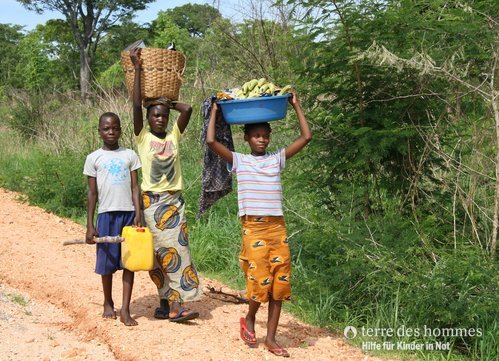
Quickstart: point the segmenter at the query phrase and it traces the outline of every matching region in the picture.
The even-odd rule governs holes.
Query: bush
[[[75,218],[84,217],[86,213],[86,183],[82,172],[85,155],[67,153],[58,156],[39,149],[31,145],[25,154],[12,154],[4,153],[0,158],[0,186],[8,188],[23,193],[30,203],[46,209],[61,216]],[[5,148],[6,139],[2,137],[0,141]]]
[[[497,350],[490,345],[491,340],[497,336],[497,295],[498,273],[497,264],[477,248],[460,240],[456,249],[435,246],[420,237],[422,230],[398,213],[386,210],[383,217],[371,217],[364,222],[345,217],[340,221],[322,219],[319,223],[322,227],[310,227],[299,244],[294,244],[294,291],[297,301],[292,307],[300,312],[306,309],[305,316],[323,325],[349,325],[391,328],[395,329],[402,326],[422,329],[425,325],[430,329],[457,328],[474,329],[481,328],[484,334],[480,337],[430,337],[424,341],[447,341],[468,355],[479,354],[482,359],[495,359]]]
[[[103,72],[99,76],[98,81],[98,85],[105,90],[111,90],[117,88],[124,89],[125,77],[120,62],[116,62]]]
[[[30,202],[62,216],[67,217],[81,216],[85,214],[86,194],[86,188],[85,179],[82,174],[84,160],[84,156],[69,153],[56,157],[51,156],[47,154],[39,153],[38,157],[34,158],[35,166],[26,183],[27,187],[23,192],[27,194]]]

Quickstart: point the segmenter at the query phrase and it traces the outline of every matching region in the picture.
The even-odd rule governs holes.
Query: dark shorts
[[[96,262],[95,271],[97,274],[104,275],[112,274],[122,269],[121,256],[121,243],[99,243],[96,248]],[[115,211],[111,212],[106,212],[98,214],[97,221],[97,230],[98,236],[114,236],[121,235],[123,227],[133,224],[135,213],[134,211]]]

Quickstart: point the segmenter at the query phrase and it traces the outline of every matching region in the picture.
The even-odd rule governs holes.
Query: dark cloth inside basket
[[[203,158],[202,183],[198,212],[197,216],[198,218],[217,201],[232,190],[232,175],[227,169],[227,162],[212,151],[209,147],[205,145],[205,153]],[[234,151],[234,146],[230,126],[225,122],[221,110],[218,114],[215,125],[216,127],[216,137],[218,141],[232,151]],[[201,142],[205,144],[207,131],[213,103],[216,99],[213,95],[204,100],[202,106],[203,124],[201,132]]]

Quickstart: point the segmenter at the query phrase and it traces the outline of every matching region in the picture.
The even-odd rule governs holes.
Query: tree
[[[52,19],[47,21],[44,25],[38,25],[34,31],[38,34],[40,43],[46,48],[49,57],[52,61],[57,69],[57,76],[53,82],[65,88],[74,89],[78,87],[79,76],[78,69],[73,65],[78,63],[79,55],[79,50],[73,39],[72,31],[68,22],[62,19]]]
[[[56,11],[64,15],[71,28],[75,41],[78,45],[80,56],[80,85],[81,97],[83,101],[89,101],[90,97],[91,69],[97,46],[105,32],[109,27],[135,11],[143,9],[154,0],[117,0],[113,1],[105,0],[17,0],[27,9],[42,14],[45,10]]]
[[[392,42],[405,49],[407,45],[403,40],[405,32],[396,37],[401,22],[405,21],[414,23],[417,18],[414,14],[402,16],[386,10],[383,1],[314,1],[305,3],[292,0],[287,3],[308,7],[301,27],[305,33],[304,50],[301,61],[295,61],[301,80],[301,87],[308,90],[304,95],[316,105],[313,116],[321,135],[314,143],[317,152],[326,155],[319,166],[325,170],[317,181],[321,182],[324,202],[331,209],[339,209],[338,205],[347,201],[349,195],[352,209],[359,218],[367,218],[370,214],[384,211],[380,195],[387,194],[391,197],[407,192],[412,174],[415,170],[414,163],[423,142],[411,124],[424,124],[424,108],[429,105],[426,98],[410,98],[389,102],[379,101],[381,97],[386,97],[409,93],[418,93],[427,81],[418,79],[408,72],[401,74],[384,73],[371,66],[367,67],[356,58],[363,49],[367,49],[374,38]],[[342,188],[355,184],[355,193],[349,192]]]
[[[240,23],[234,23],[227,19],[221,18],[213,23],[200,44],[197,55],[201,66],[198,73],[198,80],[210,87],[220,87],[220,81],[223,87],[233,87],[253,78],[259,78],[264,77],[277,83],[283,84],[294,83],[296,79],[290,65],[293,60],[300,57],[303,44],[294,35],[294,27],[290,19],[290,14],[283,6],[278,14],[270,14],[259,8],[254,8],[249,4],[250,18]],[[223,69],[223,76],[219,79],[212,79],[220,73],[217,69]],[[216,53],[211,49],[217,49]]]
[[[459,240],[470,241],[491,254],[495,252],[499,223],[499,130],[494,135],[490,130],[499,129],[498,96],[498,2],[491,0],[475,1],[467,5],[458,1],[419,2],[410,0],[387,2],[379,0],[347,1],[319,1],[306,4],[319,15],[303,20],[310,34],[302,69],[298,69],[311,100],[316,104],[313,115],[316,128],[321,129],[321,137],[315,141],[316,151],[326,155],[320,162],[325,171],[319,182],[331,209],[341,209],[341,202],[363,218],[378,211],[381,215],[394,201],[418,226],[435,219],[441,235],[433,237],[446,246],[456,247]],[[475,130],[483,119],[495,118],[495,127],[484,127],[479,140]],[[291,1],[302,6],[302,1]],[[491,171],[495,165],[495,175]]]
[[[38,91],[42,89],[45,89],[49,86],[54,75],[54,67],[49,57],[49,48],[41,40],[39,31],[34,30],[24,37],[19,46],[19,57],[16,69],[16,75],[22,84],[22,88],[33,91]]]
[[[117,68],[117,65],[120,65],[120,55],[124,48],[125,48],[132,43],[140,39],[144,40],[146,44],[150,44],[149,37],[149,31],[148,26],[142,26],[132,21],[131,17],[120,19],[120,24],[114,25],[109,28],[99,44],[98,51],[95,57],[94,62],[93,71],[96,78],[99,78],[103,71],[107,73],[110,67]]]
[[[472,7],[458,2],[452,6],[439,9],[440,21],[446,21],[452,24],[456,18],[465,19],[467,24],[466,28],[458,31],[467,33],[466,39],[475,39],[469,46],[461,46],[453,51],[449,45],[446,50],[450,53],[447,59],[436,61],[426,49],[421,52],[415,52],[410,59],[399,57],[385,47],[374,43],[367,51],[364,56],[382,64],[399,70],[406,69],[416,70],[421,76],[434,76],[442,79],[457,87],[461,87],[481,98],[486,108],[488,107],[493,118],[494,139],[495,147],[495,167],[494,202],[492,220],[492,232],[487,244],[487,249],[491,256],[495,257],[499,227],[499,86],[499,20],[492,14],[496,14],[499,7],[495,2],[487,3],[481,3],[482,7]]]
[[[215,20],[220,19],[221,15],[219,11],[213,7],[207,4],[200,5],[200,4],[189,4],[173,8],[165,11],[166,16],[170,18],[179,28],[187,30],[192,37],[204,37],[207,30]]]
[[[175,42],[176,49],[190,55],[189,53],[193,53],[194,45],[194,40],[190,38],[189,34],[187,30],[179,27],[165,11],[160,11],[157,18],[153,22],[151,29],[153,37],[153,41],[152,45],[156,47],[163,48],[167,47],[172,41]]]
[[[2,66],[0,68],[0,83],[5,85],[8,84],[12,85],[17,81],[13,76],[16,65],[19,57],[18,50],[18,43],[22,40],[24,35],[21,32],[22,28],[21,26],[6,24],[0,24],[0,58],[2,62]]]

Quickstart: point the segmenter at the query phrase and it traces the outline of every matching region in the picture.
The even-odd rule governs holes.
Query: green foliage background
[[[306,321],[341,332],[346,325],[385,328],[481,328],[482,337],[415,337],[398,339],[415,342],[449,341],[453,347],[450,353],[429,352],[401,353],[401,358],[497,360],[498,266],[490,250],[494,198],[496,145],[491,104],[463,84],[475,84],[479,89],[496,74],[499,5],[494,1],[374,1],[291,1],[274,3],[275,13],[252,13],[240,23],[226,19],[208,5],[190,5],[160,12],[154,22],[140,26],[128,18],[110,28],[100,44],[94,61],[95,90],[93,106],[81,104],[77,94],[78,56],[65,21],[50,21],[27,34],[15,25],[0,24],[1,91],[0,96],[0,186],[22,192],[26,200],[63,216],[85,221],[86,183],[81,171],[86,154],[100,146],[96,130],[98,115],[107,110],[118,113],[125,128],[120,144],[133,148],[131,106],[124,87],[118,55],[126,45],[140,38],[152,46],[166,46],[172,39],[189,60],[180,98],[195,108],[181,151],[193,255],[200,272],[241,288],[245,285],[237,262],[240,240],[235,192],[222,199],[200,219],[196,219],[204,145],[200,143],[201,100],[221,89],[239,85],[248,79],[264,77],[283,84],[291,83],[300,96],[315,137],[310,145],[288,163],[283,175],[285,212],[293,258],[293,301],[285,307]],[[289,113],[288,118],[273,124],[272,148],[286,146],[298,135],[295,116]],[[239,128],[233,128],[237,151],[247,151]],[[447,69],[458,78],[436,76],[430,64]],[[426,72],[400,61],[397,57],[429,65]],[[390,50],[392,55],[380,60],[376,45]]]

